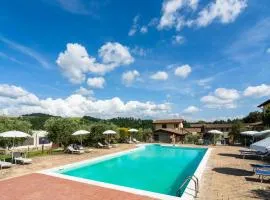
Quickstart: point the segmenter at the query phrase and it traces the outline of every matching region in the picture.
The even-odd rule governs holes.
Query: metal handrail
[[[184,181],[177,191],[177,195],[180,195],[180,193],[182,189],[187,182],[187,181],[192,180],[194,182],[195,186],[195,197],[197,197],[197,195],[199,192],[199,182],[198,178],[194,175],[186,177],[185,181]]]

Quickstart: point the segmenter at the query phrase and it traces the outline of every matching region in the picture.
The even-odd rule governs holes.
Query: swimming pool
[[[102,159],[90,162],[86,162],[69,166],[62,168],[58,168],[52,171],[61,175],[100,182],[132,188],[166,195],[177,196],[177,191],[180,186],[188,176],[193,175],[205,154],[207,150],[206,148],[195,148],[181,147],[157,145],[147,145],[139,147],[135,150]]]

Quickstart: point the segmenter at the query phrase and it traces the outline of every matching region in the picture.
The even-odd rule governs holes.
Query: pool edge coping
[[[77,162],[64,165],[43,170],[36,172],[38,173],[51,176],[68,180],[75,181],[83,183],[97,186],[105,188],[112,189],[124,192],[132,193],[137,195],[160,199],[175,200],[193,200],[195,196],[195,185],[190,181],[183,193],[181,197],[179,197],[158,193],[140,189],[112,184],[104,182],[87,179],[65,175],[63,174],[57,173],[54,171],[75,166],[82,164],[98,162],[120,156],[131,152],[136,151],[148,145],[152,145],[156,143],[148,143],[146,144],[140,144],[136,145],[136,148],[131,149],[100,156]],[[208,149],[199,164],[194,174],[200,180],[210,154],[211,148],[201,147]],[[167,144],[163,146],[169,146],[184,147],[179,145],[167,145]],[[158,144],[161,145],[163,144]]]

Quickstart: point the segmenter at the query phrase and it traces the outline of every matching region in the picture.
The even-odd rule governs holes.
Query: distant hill
[[[55,117],[55,116],[47,114],[41,113],[32,113],[30,114],[26,114],[21,116],[24,117],[31,116],[36,117]]]

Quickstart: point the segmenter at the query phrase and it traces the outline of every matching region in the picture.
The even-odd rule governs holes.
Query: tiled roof
[[[193,128],[199,128],[203,127],[208,128],[231,128],[232,126],[232,124],[191,124],[190,126]]]
[[[201,128],[185,128],[182,130],[186,133],[196,133],[194,132],[199,133],[201,132]]]
[[[180,135],[184,135],[186,134],[182,131],[174,129],[166,128],[160,128],[162,129],[158,129],[153,132],[159,132],[163,131],[169,133]]]
[[[270,99],[268,99],[268,100],[259,105],[258,107],[261,107],[265,105],[270,104]]]
[[[162,119],[160,120],[154,120],[153,123],[156,124],[166,124],[175,123],[179,123],[183,122],[183,119]]]

